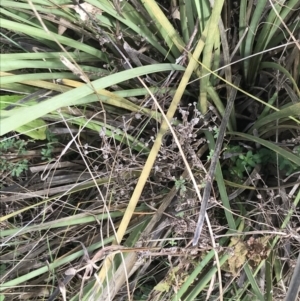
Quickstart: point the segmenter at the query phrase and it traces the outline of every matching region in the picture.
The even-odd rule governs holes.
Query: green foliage
[[[215,126],[210,130],[213,132],[215,140],[216,138],[217,140],[219,133],[219,129],[220,131],[219,127]]]
[[[23,140],[14,138],[10,138],[6,139],[4,138],[0,143],[0,155],[12,150],[17,151],[18,154],[24,154],[26,151],[25,147],[27,144],[27,142]]]
[[[250,150],[245,154],[241,154],[237,157],[232,157],[232,158],[235,163],[235,167],[234,165],[232,169],[230,169],[230,173],[236,176],[241,179],[242,179],[245,172],[249,173],[257,164],[261,163],[261,158],[260,154],[255,154]]]
[[[54,157],[52,156],[55,145],[58,141],[58,140],[50,131],[46,131],[47,142],[44,148],[43,147],[41,151],[42,159],[43,160],[47,160],[49,161]]]
[[[173,239],[169,241],[169,243],[172,247],[177,246],[177,241]],[[177,216],[178,216],[178,215],[177,214]]]
[[[9,152],[15,152],[17,156],[20,155],[24,155],[26,152],[26,146],[28,142],[25,141],[20,139],[13,138],[9,138],[7,139],[3,139],[0,143],[0,171],[3,172],[11,172],[11,175],[14,176],[19,177],[22,172],[27,170],[28,168],[28,161],[27,159],[23,159],[16,161],[18,162],[13,162],[7,159]]]
[[[295,146],[293,149],[293,153],[300,157],[300,146]]]
[[[123,168],[143,167],[147,157],[155,159],[160,146],[148,142],[149,130],[155,123],[157,128],[165,128],[161,126],[162,114],[156,111],[156,106],[144,105],[144,100],[149,98],[149,88],[140,87],[136,77],[146,77],[147,85],[159,101],[168,99],[162,107],[171,121],[179,105],[192,100],[204,115],[204,129],[208,126],[212,141],[209,140],[210,151],[207,161],[214,155],[215,140],[219,135],[219,117],[223,118],[225,98],[229,101],[236,98],[236,104],[227,128],[236,131],[237,118],[249,116],[249,121],[256,120],[248,134],[235,132],[235,141],[252,141],[261,145],[261,149],[247,150],[243,146],[229,145],[225,153],[229,154],[219,162],[215,176],[226,219],[221,217],[222,225],[230,229],[230,235],[240,224],[239,218],[246,220],[248,202],[239,201],[240,212],[231,209],[222,173],[242,183],[257,164],[278,169],[289,175],[300,166],[300,147],[295,147],[292,152],[278,146],[273,131],[275,122],[280,126],[280,133],[299,125],[298,117],[300,108],[296,57],[292,61],[295,44],[281,49],[285,55],[267,51],[287,43],[287,37],[299,30],[298,14],[299,0],[289,0],[284,6],[281,2],[260,0],[254,6],[252,1],[242,0],[233,7],[232,1],[216,0],[213,6],[210,1],[181,1],[168,7],[170,1],[145,0],[145,1],[88,0],[82,8],[79,5],[63,5],[70,1],[1,1],[1,27],[4,28],[4,48],[0,56],[1,71],[1,88],[17,95],[1,97],[0,110],[1,110],[0,136],[12,131],[27,135],[31,141],[44,140],[37,153],[39,161],[52,159],[57,139],[47,131],[47,122],[63,121],[85,129],[81,143],[86,139],[95,143],[91,147],[111,150],[112,160],[101,161],[91,156],[89,162],[98,167],[99,175],[106,174],[109,169],[111,175],[107,184],[107,195],[112,206],[109,206],[109,217],[113,227],[117,217],[119,243],[123,245],[122,232],[129,234],[128,246],[132,248],[138,240],[152,253],[154,223],[148,223],[147,219],[150,215],[142,214],[137,228],[136,219],[132,217],[134,209],[140,200],[139,191],[149,192],[146,174],[153,169],[147,163],[134,193],[121,187],[123,181],[114,182],[114,177]],[[144,276],[142,273],[132,273],[130,256],[124,255],[126,274],[118,279],[143,277],[135,282],[134,292],[129,292],[134,300],[205,300],[211,279],[217,275],[217,267],[213,265],[216,250],[202,252],[199,248],[195,263],[183,253],[186,259],[177,267],[177,260],[170,254],[170,269],[159,270],[157,257],[141,250],[141,255],[147,255],[147,260],[152,261]],[[44,206],[26,200],[21,212],[37,207],[32,230],[38,233],[24,237],[24,232],[11,228],[9,224],[3,226],[8,228],[0,232],[16,231],[7,241],[9,252],[20,250],[14,239],[28,239],[28,243],[35,242],[43,229],[59,227],[58,233],[54,230],[41,243],[48,244],[49,252],[53,239],[64,238],[70,234],[61,232],[73,225],[76,234],[75,224],[81,232],[81,215],[87,207],[81,207],[79,217],[71,212],[72,208],[62,203],[58,210],[62,212],[46,225],[45,214],[37,214]],[[247,269],[244,245],[238,244],[227,253],[219,254],[219,262],[221,267],[227,261],[233,274],[236,274],[240,268],[244,267],[247,278],[242,288],[236,288],[234,283],[225,290],[223,299],[248,301],[248,294],[263,300],[263,292],[260,293],[254,271]],[[3,146],[0,146],[0,169],[13,176],[20,176],[28,168],[27,142],[15,139],[3,141]],[[99,291],[91,281],[82,290],[68,290],[66,300],[109,299],[101,294],[115,283],[113,278],[119,275],[120,261],[118,256],[109,265],[98,263],[107,269],[105,275],[109,275]],[[48,272],[48,267],[38,267],[27,274],[15,270],[15,277],[11,277],[0,290],[9,289],[11,294],[19,294],[18,285],[32,285],[31,279],[42,278]],[[67,245],[70,255],[50,263],[49,269],[57,271],[57,279],[64,277],[64,269],[85,253]],[[189,181],[186,175],[178,176],[184,167],[180,163],[166,175],[169,178],[175,176],[175,186],[180,195],[185,195]],[[273,298],[273,260],[266,261],[266,301]],[[155,233],[158,247],[178,245],[183,250],[187,239],[172,240],[172,233],[165,244],[165,237]],[[116,236],[106,238],[90,246],[90,236],[85,243],[90,255],[116,240]],[[124,112],[151,122],[140,129],[135,119],[124,119],[124,131],[119,119]],[[248,96],[266,107],[264,109],[246,108]],[[59,34],[56,20],[67,20],[69,30]],[[220,225],[220,210],[215,210],[211,214],[212,227]],[[32,4],[42,19],[51,34],[45,34],[45,29],[32,13]],[[196,208],[176,214],[179,218],[190,213],[192,219],[196,216]],[[202,139],[201,121],[191,136]],[[217,244],[228,250],[228,238],[216,239]],[[284,229],[294,213],[291,209],[281,227]],[[115,216],[120,201],[125,202],[132,195],[128,204],[122,204],[122,212]],[[257,98],[260,96],[273,95],[267,103]],[[93,212],[88,212],[89,225],[95,222]],[[31,214],[21,214],[25,225]],[[63,239],[60,243],[59,253],[65,252]],[[207,112],[211,104],[219,113]],[[18,267],[18,256],[9,265]],[[64,45],[68,52],[63,53],[57,42]],[[68,192],[76,200],[77,189]],[[83,9],[89,13],[87,19],[83,20]],[[0,266],[0,274],[11,268]],[[116,293],[118,297],[111,295],[111,298],[122,298],[122,291]],[[90,189],[95,183],[89,184],[81,189]],[[144,212],[148,207],[139,207],[137,211]],[[253,129],[258,130],[259,136],[253,136]],[[199,183],[199,189],[207,184],[203,181]],[[153,194],[160,194],[160,190],[152,189]],[[194,144],[197,155],[200,144]],[[250,230],[239,226],[239,232]],[[234,40],[231,36],[232,31],[238,35]],[[251,221],[256,222],[256,215],[251,215]],[[227,78],[225,95],[225,84],[220,78]],[[200,151],[199,160],[206,161]],[[199,78],[199,83],[187,84]],[[234,63],[236,71],[227,64]],[[234,80],[242,74],[241,82]],[[33,52],[30,45],[39,47]],[[161,130],[156,141],[163,137]],[[288,118],[296,123],[285,123]],[[127,207],[125,216],[123,212],[123,205]],[[183,94],[189,95],[188,99],[182,98]],[[248,93],[238,87],[246,87]],[[22,47],[25,39],[28,46]],[[0,301],[4,300],[4,295],[0,295]]]
[[[146,300],[144,301],[148,300],[148,298],[152,290],[152,287],[148,285],[144,284],[142,284],[135,290],[134,295],[134,300],[139,300],[141,301]]]
[[[261,157],[261,162],[262,160],[263,164],[274,163],[278,161],[278,166],[280,171],[284,171],[287,176],[299,169],[299,167],[295,164],[286,158],[280,155],[278,155],[278,158],[277,158],[275,153],[268,149],[263,148],[261,149],[260,149],[258,153]],[[297,154],[300,158],[300,154],[296,152],[296,156]]]
[[[231,162],[229,165],[228,171],[232,177],[242,179],[244,178],[246,172],[249,173],[257,164],[261,164],[265,165],[274,163],[277,159],[276,157],[276,153],[266,148],[261,148],[255,151],[253,150],[249,150],[245,153],[242,146],[236,145],[229,145],[226,150],[225,155],[229,157]],[[298,169],[298,167],[290,161],[284,157],[278,154],[278,164],[279,170],[284,171],[286,175],[290,175],[290,174]],[[295,147],[294,152],[299,156],[300,154],[300,148]]]
[[[26,148],[29,141],[32,140],[26,141],[21,139],[11,138],[6,138],[4,137],[0,143],[0,172],[11,172],[11,176],[15,177],[19,177],[23,171],[28,170],[28,166],[29,160],[22,158],[18,158],[18,156],[26,155]],[[44,148],[41,149],[42,160],[51,160],[53,156],[52,157],[54,147],[58,140],[53,134],[48,131],[46,132],[47,138],[47,142]],[[9,160],[10,153],[12,153],[14,158]]]
[[[186,180],[181,177],[180,178],[179,180],[175,180],[175,186],[178,191],[179,189],[180,195],[184,195],[185,191],[186,193],[186,188],[185,183],[186,185]]]
[[[210,152],[208,156],[207,157],[207,161],[211,160],[214,154],[214,150],[210,150]]]
[[[27,136],[35,140],[45,140],[46,138],[46,134],[45,134],[47,126],[45,121],[44,121],[40,118],[38,119],[37,119],[27,123],[27,124],[20,127],[16,129],[16,132],[20,132],[19,133]]]

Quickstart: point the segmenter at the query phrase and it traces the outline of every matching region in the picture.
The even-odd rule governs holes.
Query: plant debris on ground
[[[0,6],[1,43],[0,66],[0,149],[1,201],[0,232],[1,248],[0,279],[0,301],[25,300],[130,300],[134,301],[251,300],[299,300],[300,247],[300,188],[300,39],[299,0],[276,1],[266,0],[257,1],[247,0],[236,1],[92,0],[82,1],[60,0],[2,0]]]

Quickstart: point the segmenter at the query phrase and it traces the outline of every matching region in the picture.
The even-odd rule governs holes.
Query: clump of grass
[[[136,1],[87,1],[83,4],[75,4],[68,1],[39,1],[1,2],[2,49],[1,58],[1,90],[6,96],[1,105],[1,157],[13,150],[19,155],[26,149],[29,171],[25,174],[25,164],[6,161],[0,166],[7,176],[2,199],[6,212],[0,219],[3,228],[0,234],[3,250],[1,270],[3,275],[0,298],[8,301],[11,294],[34,299],[56,298],[59,294],[63,300],[200,300],[204,299],[237,300],[265,300],[280,299],[287,287],[293,270],[289,262],[282,259],[293,257],[298,246],[296,234],[287,240],[290,225],[296,224],[299,196],[295,172],[299,169],[299,71],[297,67],[297,51],[299,44],[292,33],[299,29],[296,20],[299,1],[291,0],[284,4],[260,1],[253,5],[248,1],[241,1],[235,8],[230,1],[216,1],[212,7],[209,1],[196,2]],[[207,221],[196,249],[190,244],[196,228],[201,194],[208,183],[212,183]],[[221,145],[216,145],[227,101],[235,102]],[[215,178],[208,178],[208,172],[217,146],[223,149],[216,166]],[[31,139],[32,153],[28,154],[26,139]],[[239,66],[234,61],[238,56],[241,61]]]

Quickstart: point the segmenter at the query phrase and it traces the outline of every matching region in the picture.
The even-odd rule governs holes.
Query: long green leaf
[[[87,45],[85,43],[81,43],[69,38],[56,34],[52,32],[51,34],[46,33],[43,29],[39,29],[32,26],[17,23],[9,20],[1,19],[1,27],[10,30],[23,33],[28,35],[53,41],[54,38],[62,44],[73,48],[78,49],[95,56],[99,58],[100,60],[105,62],[109,62],[109,61],[106,55],[97,49]]]
[[[0,237],[22,235],[29,232],[45,230],[72,226],[80,224],[84,224],[92,222],[96,220],[104,220],[110,218],[118,217],[123,216],[124,212],[116,212],[118,211],[112,212],[112,210],[109,214],[105,213],[97,214],[90,215],[89,213],[84,213],[72,216],[59,219],[41,224],[30,226],[5,230],[0,231]]]
[[[222,203],[225,209],[225,214],[229,228],[232,230],[236,230],[236,225],[232,212],[225,185],[221,167],[219,161],[216,168],[216,171],[215,176],[218,186],[221,197]],[[208,140],[210,150],[214,150],[215,148],[215,142],[213,136],[211,132],[206,131],[206,136]]]
[[[159,37],[153,34],[153,32],[147,23],[135,9],[126,0],[121,6],[122,15],[121,16],[112,3],[106,0],[99,1],[97,0],[86,0],[88,2],[104,11],[107,14],[109,14],[109,19],[110,23],[109,26],[114,32],[116,25],[116,20],[120,21],[121,27],[124,23],[124,30],[128,31],[128,28],[132,30],[135,36],[140,36],[154,46],[156,50],[157,50],[165,56],[168,57],[169,61],[173,62],[173,58],[168,52],[159,42]],[[104,16],[96,16],[101,21],[106,17]]]
[[[49,80],[55,80],[60,78],[69,79],[78,79],[78,76],[77,76],[72,73],[62,72],[57,72],[53,73],[47,72],[49,73],[44,73],[24,74],[18,75],[4,76],[0,77],[0,79],[1,83],[0,88],[5,84],[17,83],[21,83],[25,81]]]
[[[299,98],[300,96],[300,91],[299,87],[290,73],[281,65],[274,62],[262,62],[260,66],[260,69],[273,69],[278,70],[284,74],[291,82],[293,86],[293,87],[297,92]]]
[[[178,33],[167,18],[160,8],[157,2],[153,0],[143,0],[142,3],[148,12],[151,17],[155,22],[155,24],[164,40],[167,44],[168,45],[170,50],[176,58],[178,58],[183,50],[183,48],[185,45]]]
[[[208,0],[205,0],[201,1],[192,1],[192,3],[195,7],[196,14],[199,20],[199,26],[201,31],[200,34],[203,32],[211,15],[211,10],[210,3]]]
[[[13,60],[15,59],[9,60],[3,59],[0,57],[1,60],[0,65],[0,70],[4,72],[6,71],[10,71],[24,69],[58,69],[69,70],[61,61],[53,60],[44,61],[40,60],[39,61],[33,60]],[[81,66],[80,64],[80,68],[84,71],[92,71],[98,74],[105,75],[106,75],[110,74],[108,70],[103,69],[89,66]],[[63,78],[63,76],[62,76],[58,78]]]
[[[216,265],[210,269],[200,281],[196,285],[192,290],[189,295],[185,298],[185,301],[192,301],[196,300],[199,293],[205,289],[209,281],[211,281],[212,277],[216,274],[218,269]],[[231,255],[227,254],[221,257],[219,261],[220,266],[221,266],[227,261],[230,256]]]
[[[1,122],[0,135],[3,135],[33,120],[53,111],[65,106],[69,106],[80,103],[81,99],[89,95],[94,93],[93,89],[99,90],[139,76],[156,72],[160,72],[174,70],[184,71],[184,67],[172,64],[157,64],[147,66],[139,67],[114,74],[105,77],[92,82],[93,88],[87,84],[57,96],[45,101],[32,106],[16,110],[15,110],[13,115],[5,119]]]
[[[46,264],[42,267],[34,270],[28,273],[11,280],[8,281],[4,283],[1,283],[0,290],[1,291],[3,291],[16,286],[29,280],[39,276],[40,275],[47,273],[49,273],[49,269],[53,271],[57,268],[66,264],[69,264],[74,260],[84,255],[84,251],[82,250],[81,250],[70,255],[61,257],[48,265]],[[101,248],[105,245],[113,241],[114,237],[114,236],[106,238],[103,239],[103,243],[101,242],[96,243],[86,249],[90,252]]]
[[[54,59],[59,60],[62,53],[63,52],[38,52],[34,53],[10,53],[0,54],[0,59],[1,63],[12,60],[29,60],[50,59]],[[94,56],[87,53],[81,52],[72,52],[68,51],[68,56],[74,58],[74,60],[78,63],[86,61],[90,62],[93,61],[98,61],[99,59]]]
[[[298,104],[291,105],[278,111],[264,117],[263,118],[258,120],[254,125],[252,129],[258,129],[262,127],[263,126],[267,125],[267,124],[276,120],[288,118],[294,116],[299,116],[300,114],[300,103],[296,103]],[[300,122],[300,120],[298,123],[299,126]]]
[[[241,0],[240,3],[239,22],[239,39],[242,40],[244,34],[247,29],[248,24],[247,23],[247,0]],[[242,42],[240,45],[240,53],[243,54],[245,53],[245,42]],[[244,73],[245,75],[245,71],[244,69]]]
[[[201,71],[200,89],[199,106],[200,109],[203,114],[207,112],[207,88],[209,84],[210,78],[209,74],[210,74],[211,65],[213,52],[213,47],[215,43],[215,33],[218,29],[218,24],[223,6],[225,0],[218,0],[220,1],[215,1],[213,9],[211,15],[209,23],[207,24],[208,28],[208,34],[206,38],[204,51],[203,52],[203,63]]]
[[[260,301],[264,301],[264,296],[261,292],[255,279],[250,267],[248,263],[246,263],[244,267],[245,272],[249,281],[256,298]]]
[[[242,57],[248,58],[247,57],[253,54],[253,47],[256,31],[257,33],[257,28],[259,25],[259,23],[267,2],[267,0],[262,0],[258,1],[250,22],[249,28],[243,47],[240,49],[245,51],[242,53]],[[244,60],[244,74],[247,79],[249,77],[249,73],[251,69],[250,65],[250,61],[251,60],[248,59]],[[247,8],[252,10],[252,7]]]
[[[300,166],[300,157],[297,156],[290,152],[289,152],[273,143],[252,135],[247,134],[238,132],[228,132],[229,135],[234,135],[242,137],[250,141],[252,141],[259,144],[264,146],[269,149],[274,151],[285,158],[293,162],[299,166]]]

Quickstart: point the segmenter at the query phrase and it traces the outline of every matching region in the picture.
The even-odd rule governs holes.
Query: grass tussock
[[[0,124],[1,228],[0,301],[19,300],[130,300],[134,301],[151,300],[189,301],[196,300],[298,300],[299,251],[300,91],[299,1],[175,1],[133,0],[125,1],[91,0],[81,3],[65,0],[30,0],[12,1],[2,0],[0,11],[1,24],[0,85]]]

